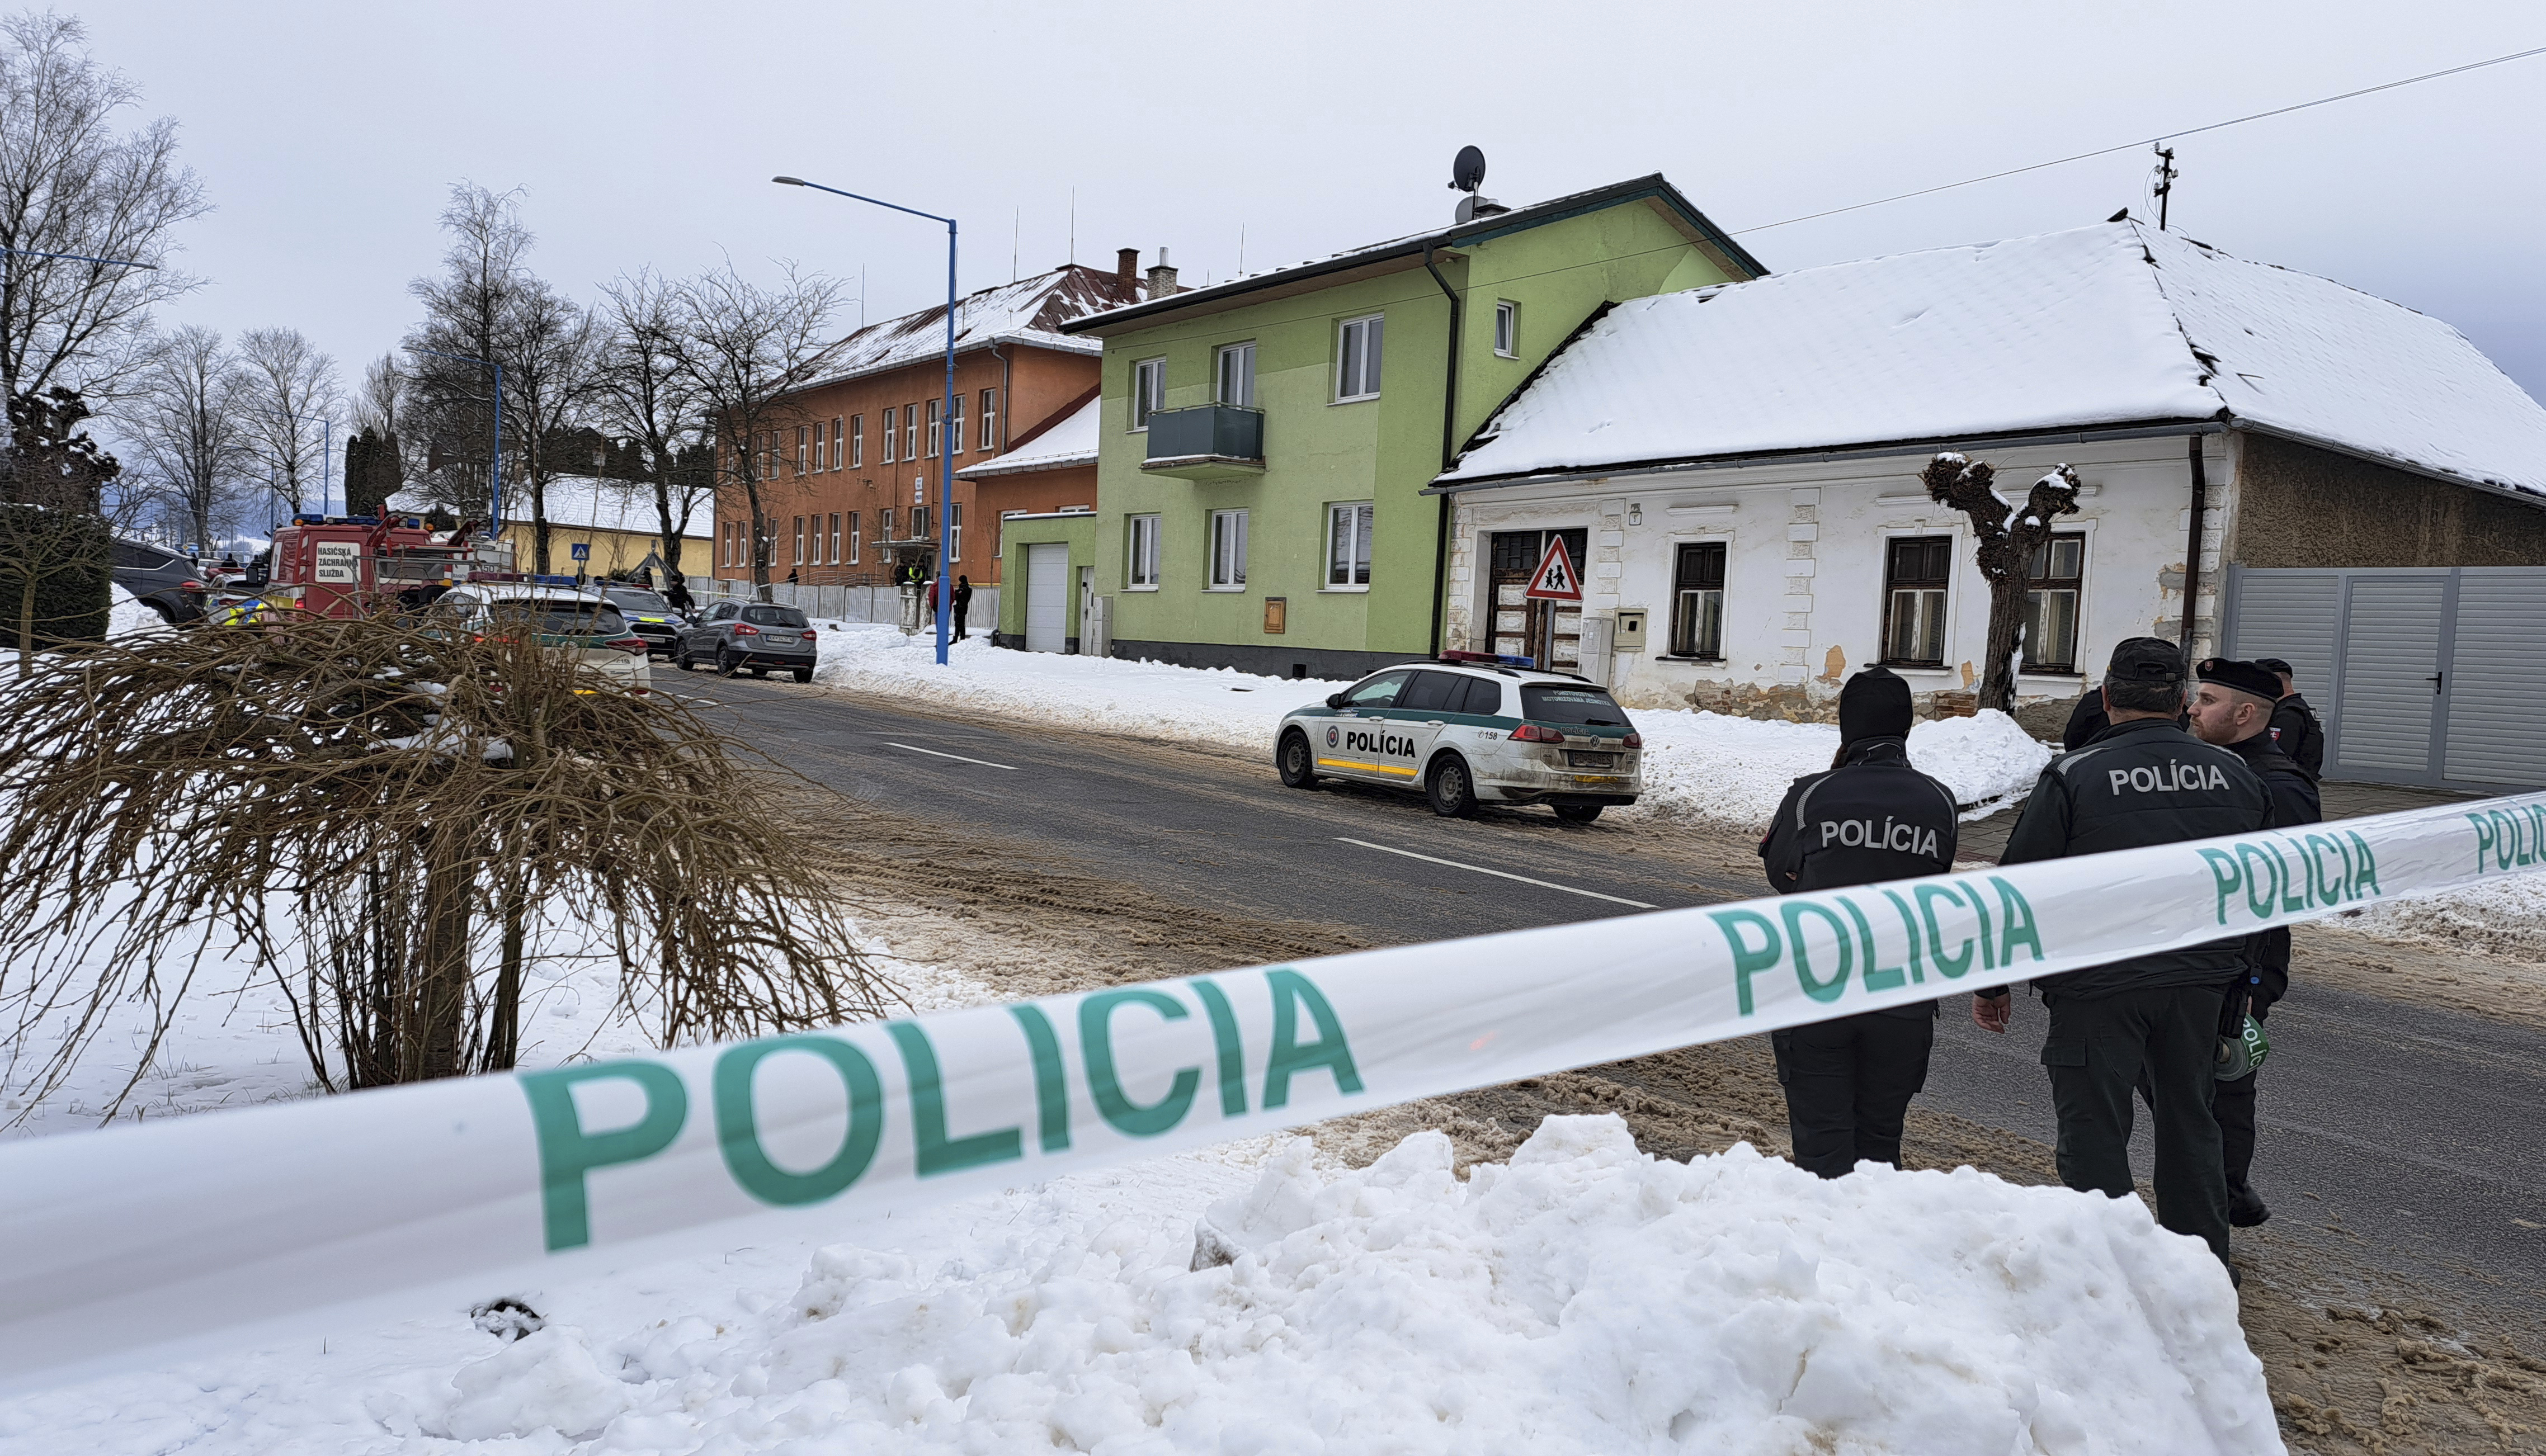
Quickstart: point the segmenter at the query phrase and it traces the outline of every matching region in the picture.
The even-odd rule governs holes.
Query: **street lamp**
[[[476,364],[490,368],[494,377],[492,449],[490,455],[490,511],[489,529],[490,539],[502,539],[502,520],[500,510],[501,399],[502,370],[500,364],[489,361],[407,345],[410,352]]]
[[[951,585],[947,571],[951,541],[952,462],[954,452],[955,385],[958,225],[957,220],[790,176],[773,177],[775,184],[809,188],[946,224],[949,248],[945,361],[946,384],[939,425],[939,448],[941,486],[938,517],[940,554],[937,566],[934,608],[937,664],[947,665]]]

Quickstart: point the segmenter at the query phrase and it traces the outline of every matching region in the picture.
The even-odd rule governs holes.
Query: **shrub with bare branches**
[[[890,989],[857,949],[842,894],[773,810],[776,777],[753,767],[746,751],[673,699],[612,687],[525,629],[482,636],[392,619],[308,620],[134,638],[62,659],[0,696],[0,1001],[16,1012],[21,1047],[40,1026],[62,1034],[30,1080],[39,1094],[56,1086],[120,1000],[150,1008],[153,1052],[208,958],[239,945],[286,988],[317,1081],[331,1091],[509,1068],[518,1050],[526,964],[590,943],[617,969],[620,1006],[666,1045],[879,1015]]]

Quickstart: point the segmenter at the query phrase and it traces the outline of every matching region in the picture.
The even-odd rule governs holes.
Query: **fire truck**
[[[420,607],[454,584],[495,573],[511,573],[512,546],[462,527],[446,533],[427,529],[419,517],[400,515],[382,517],[299,515],[275,532],[267,585],[257,595],[267,607],[286,607],[332,617],[351,617],[382,609]]]

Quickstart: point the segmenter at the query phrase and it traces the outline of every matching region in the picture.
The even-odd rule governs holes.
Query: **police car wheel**
[[[1427,797],[1435,813],[1444,817],[1472,817],[1477,811],[1478,803],[1469,767],[1457,754],[1445,754],[1435,762],[1427,781]]]
[[[1561,821],[1575,824],[1586,824],[1598,819],[1604,806],[1594,803],[1590,804],[1557,804],[1552,806],[1555,814]]]
[[[1283,736],[1277,754],[1277,766],[1283,784],[1295,788],[1311,788],[1316,783],[1317,776],[1315,771],[1313,751],[1305,734],[1296,729]]]

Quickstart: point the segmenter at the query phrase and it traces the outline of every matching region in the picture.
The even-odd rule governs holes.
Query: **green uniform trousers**
[[[2134,1093],[2145,1079],[2151,1105],[2157,1220],[2169,1231],[2204,1239],[2224,1263],[2230,1252],[2221,1130],[2213,1111],[2218,1025],[2224,994],[2220,988],[2171,987],[2130,990],[2086,1000],[2051,993],[2047,998],[2049,1028],[2041,1059],[2049,1072],[2058,1121],[2057,1168],[2067,1187],[2124,1198],[2135,1193],[2128,1147],[2134,1116]]]

